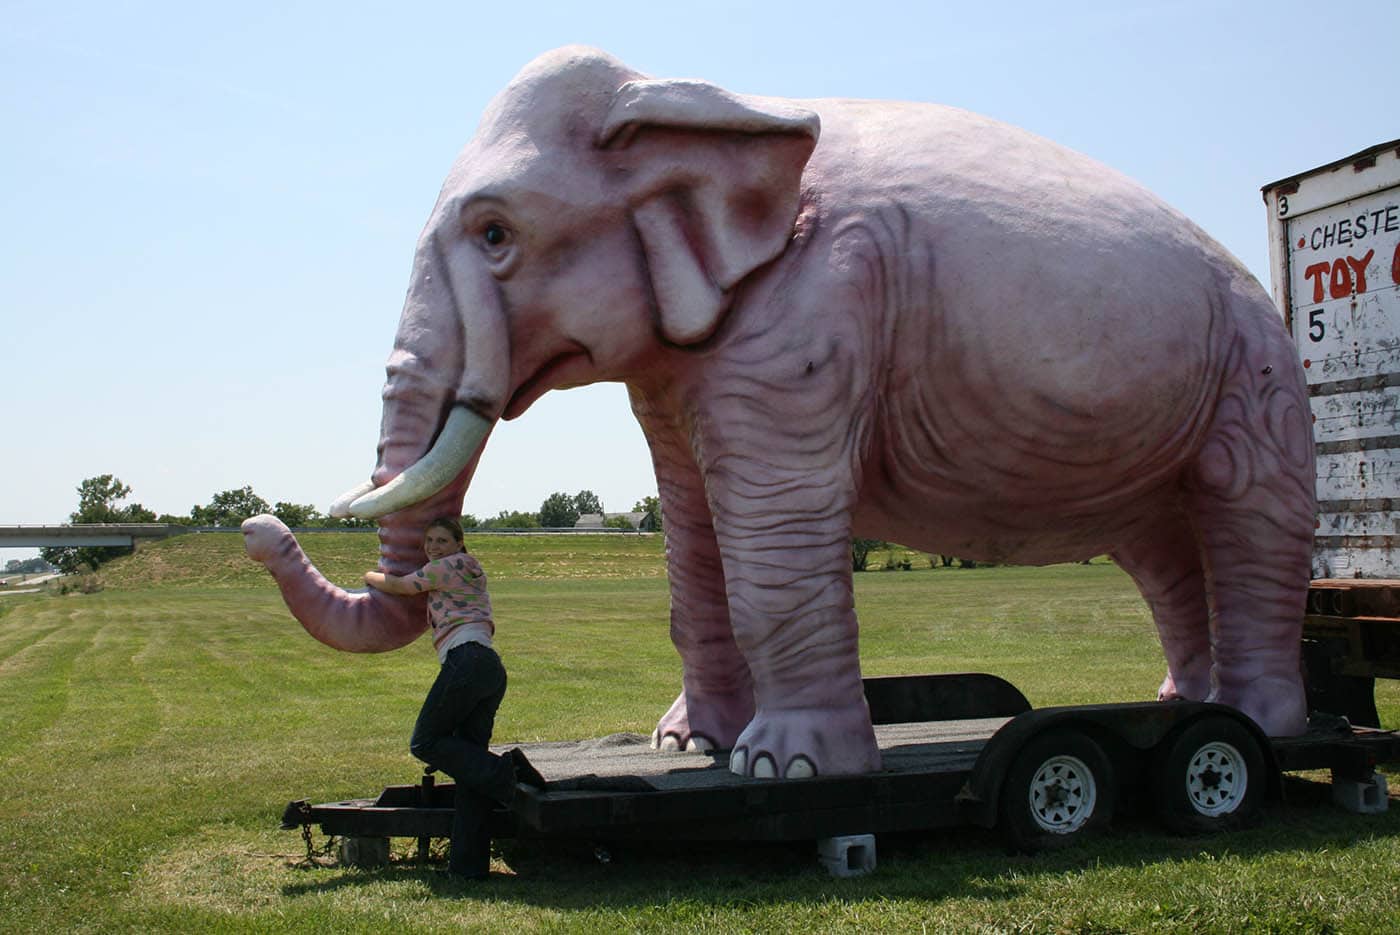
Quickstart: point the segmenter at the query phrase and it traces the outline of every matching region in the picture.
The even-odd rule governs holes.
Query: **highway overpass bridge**
[[[131,546],[140,539],[160,539],[193,531],[192,527],[170,524],[75,524],[53,525],[0,525],[0,548],[23,547]]]

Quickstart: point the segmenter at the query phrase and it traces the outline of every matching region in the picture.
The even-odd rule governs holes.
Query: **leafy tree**
[[[180,516],[168,514],[162,514],[157,517],[156,522],[169,525],[191,525],[191,520],[188,515]]]
[[[539,528],[541,524],[539,518],[536,514],[502,510],[497,516],[481,523],[479,528],[486,529],[506,529]]]
[[[539,514],[539,525],[552,528],[571,528],[575,526],[581,511],[577,509],[576,505],[578,498],[572,498],[561,491],[550,495],[542,504]]]
[[[886,557],[883,568],[887,571],[900,570],[912,570],[912,561],[902,551],[902,547],[895,543],[885,543],[890,550]]]
[[[463,530],[475,529],[480,527],[481,523],[479,519],[474,515],[470,514],[465,514],[460,517],[460,524]]]
[[[272,508],[271,512],[288,527],[313,527],[323,525],[325,518],[315,507],[309,504],[296,504],[278,501]]]
[[[157,521],[154,512],[137,503],[121,506],[116,504],[131,494],[131,488],[109,473],[83,480],[76,489],[79,496],[78,510],[70,515],[70,522],[77,524],[102,523],[148,523]],[[75,573],[83,564],[94,570],[103,563],[131,552],[131,547],[60,546],[40,548],[41,558],[67,574]]]
[[[79,496],[79,505],[77,513],[71,514],[70,519],[75,523],[130,523],[151,522],[155,521],[155,514],[139,504],[131,504],[125,507],[117,507],[116,502],[126,498],[131,492],[131,488],[112,475],[108,474],[83,480],[77,489]]]
[[[595,514],[602,515],[605,511],[601,501],[591,490],[582,490],[571,500],[576,515],[589,514]]]
[[[656,523],[656,531],[661,531],[663,527],[662,520],[662,511],[659,496],[653,495],[642,498],[633,505],[633,512],[649,513],[655,517]]]
[[[612,528],[628,530],[633,530],[636,528],[625,515],[617,515],[612,517],[605,519],[603,523],[603,528]]]
[[[853,571],[862,572],[867,569],[870,552],[884,548],[888,545],[883,540],[862,538],[853,538],[851,542],[852,562]]]
[[[195,505],[191,510],[191,518],[196,526],[237,527],[246,519],[252,516],[272,512],[272,507],[263,499],[255,494],[250,485],[239,489],[223,491],[214,495],[210,503],[204,506]]]

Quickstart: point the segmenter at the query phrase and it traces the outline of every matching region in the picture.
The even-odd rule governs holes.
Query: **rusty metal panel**
[[[1266,188],[1264,196],[1274,210],[1271,220],[1271,245],[1276,295],[1297,346],[1309,385],[1317,455],[1318,527],[1314,558],[1313,577],[1400,578],[1400,508],[1400,296],[1400,148],[1392,142]]]

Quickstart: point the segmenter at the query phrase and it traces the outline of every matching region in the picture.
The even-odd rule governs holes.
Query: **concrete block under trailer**
[[[657,753],[640,734],[620,734],[592,740],[521,745],[550,783],[543,792],[521,786],[514,807],[493,814],[493,837],[555,837],[597,842],[636,840],[817,840],[824,864],[836,875],[858,874],[874,867],[874,835],[967,825],[999,828],[1009,845],[1024,852],[1065,846],[1105,826],[1115,812],[1154,812],[1167,829],[1180,833],[1210,832],[1250,824],[1266,802],[1280,798],[1283,771],[1332,770],[1334,800],[1354,811],[1383,812],[1389,798],[1376,764],[1400,762],[1400,733],[1352,727],[1340,719],[1322,717],[1303,737],[1269,740],[1250,719],[1230,707],[1196,702],[1145,702],[1032,709],[1020,691],[995,675],[969,674],[870,678],[864,684],[884,762],[880,773],[798,780],[744,780],[729,773],[727,754]],[[341,860],[362,865],[385,861],[390,837],[416,838],[423,858],[431,838],[449,836],[454,787],[425,772],[422,784],[387,787],[379,797],[313,805],[302,799],[286,806],[283,828],[311,827],[342,838]]]

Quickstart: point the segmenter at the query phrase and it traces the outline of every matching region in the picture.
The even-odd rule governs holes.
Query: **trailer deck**
[[[728,771],[728,753],[702,754],[656,751],[648,738],[639,734],[621,733],[590,740],[522,745],[532,762],[550,781],[550,796],[561,798],[608,788],[610,780],[619,780],[624,788],[658,792],[691,791],[701,788],[751,787],[755,780],[738,777]],[[970,769],[987,740],[1010,718],[1004,717],[967,720],[877,725],[875,731],[884,766],[882,773],[906,773]]]
[[[1010,718],[1002,717],[876,726],[884,767],[879,773],[852,777],[819,777],[801,781],[744,779],[728,771],[728,754],[665,753],[651,749],[649,739],[636,734],[621,734],[589,741],[527,745],[524,751],[551,783],[544,792],[524,788],[515,808],[524,834],[594,834],[625,838],[666,837],[697,840],[727,838],[793,840],[957,824],[959,820],[950,807],[989,740]],[[923,814],[923,820],[911,821],[911,814]]]

